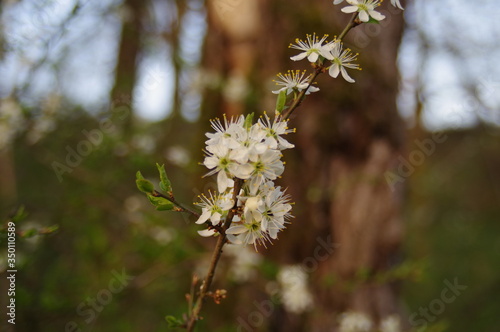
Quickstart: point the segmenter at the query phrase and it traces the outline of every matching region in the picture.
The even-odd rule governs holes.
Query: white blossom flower
[[[289,266],[284,266],[278,274],[277,279],[280,285],[282,296],[282,301],[284,306],[287,311],[298,314],[302,313],[311,308],[313,304],[313,297],[307,285],[307,275],[303,268],[299,265],[293,265]]]
[[[204,165],[211,171],[204,176],[209,176],[218,173],[217,178],[218,189],[221,193],[234,186],[234,182],[231,178],[235,177],[245,179],[249,178],[252,171],[251,165],[245,164],[246,165],[237,164],[232,157],[233,152],[226,146],[218,144],[220,145],[212,145],[207,157],[204,159]]]
[[[241,222],[235,222],[227,229],[226,233],[229,241],[235,244],[243,244],[241,245],[253,244],[257,251],[257,244],[265,244],[266,241],[269,241],[269,237],[266,232],[262,231],[260,222],[254,219],[249,220],[241,220]]]
[[[395,7],[400,8],[398,9],[404,10],[404,9],[400,3],[400,0],[390,0],[391,4]]]
[[[0,99],[0,150],[6,148],[13,140],[15,136],[22,128],[24,124],[24,120],[21,108],[18,104],[14,99],[9,97],[9,98]]]
[[[396,315],[391,315],[386,317],[381,321],[380,326],[380,331],[383,332],[402,332],[400,318]]]
[[[370,332],[372,328],[373,324],[369,317],[363,313],[355,312],[344,312],[340,317],[339,332]]]
[[[246,199],[243,211],[245,219],[246,220],[250,220],[258,222],[262,222],[262,214],[260,211],[264,203],[261,198],[260,196],[256,196],[252,197],[249,197]]]
[[[232,199],[232,194],[219,194],[214,196],[210,191],[209,193],[210,197],[206,197],[205,195],[200,195],[201,203],[196,203],[202,207],[202,213],[196,222],[197,224],[201,224],[209,220],[214,226],[220,223],[221,218],[226,216],[228,211],[234,206],[234,202]]]
[[[264,116],[259,119],[259,122],[263,128],[266,134],[265,143],[269,148],[282,150],[292,148],[295,146],[287,141],[280,135],[285,135],[289,133],[295,132],[296,130],[288,129],[286,121],[280,121],[275,118],[272,123],[266,113]]]
[[[301,60],[307,57],[309,62],[314,63],[318,60],[319,56],[321,56],[330,60],[331,60],[331,56],[323,44],[323,42],[327,39],[328,35],[324,35],[320,40],[315,34],[311,35],[307,34],[306,37],[306,41],[301,40],[297,38],[296,41],[296,45],[290,44],[290,48],[301,50],[302,52],[297,55],[290,58],[291,60],[296,61]]]
[[[285,227],[284,225],[291,216],[289,212],[292,208],[289,202],[289,196],[284,194],[279,187],[273,188],[266,194],[264,202],[260,209],[262,217],[261,226],[263,231],[267,231],[271,239],[277,239],[277,233]]]
[[[381,21],[386,17],[374,9],[380,5],[380,0],[345,0],[352,6],[348,6],[341,9],[342,12],[346,13],[350,13],[359,12],[359,19],[363,22],[368,22],[371,16],[374,20]]]
[[[224,114],[224,123],[223,125],[219,119],[211,120],[212,128],[217,132],[213,133],[206,133],[206,135],[209,139],[205,142],[207,146],[222,144],[232,149],[237,148],[239,144],[236,140],[235,136],[236,136],[239,130],[243,129],[242,125],[244,121],[244,117],[242,115],[234,119],[228,120]]]
[[[259,155],[264,153],[269,147],[263,142],[266,136],[266,132],[259,123],[253,125],[250,129],[245,129],[241,130],[236,134],[236,138],[238,145],[234,150],[232,157],[240,164],[244,164],[248,163],[249,158],[255,158]]]
[[[295,90],[299,92],[307,88],[306,95],[311,94],[309,93],[319,91],[319,88],[313,86],[309,86],[309,76],[304,78],[306,71],[302,71],[302,75],[299,70],[294,71],[288,71],[285,75],[281,74],[281,73],[276,76],[282,81],[275,81],[278,86],[284,86],[278,90],[272,91],[275,94],[277,94],[284,90],[289,94]]]
[[[353,83],[356,81],[350,77],[347,72],[345,68],[355,69],[360,70],[360,65],[349,63],[356,60],[358,54],[352,54],[350,49],[346,49],[342,50],[342,45],[340,42],[336,42],[332,47],[330,51],[333,57],[332,64],[329,68],[329,75],[336,78],[340,72],[343,78],[349,83]]]
[[[263,259],[261,255],[250,249],[246,246],[242,246],[231,244],[229,244],[224,247],[224,253],[233,258],[229,269],[229,274],[232,279],[237,282],[245,282],[257,276],[257,268],[261,263]]]
[[[250,180],[248,184],[249,190],[250,188],[250,193],[255,194],[260,186],[261,184],[265,183],[266,179],[270,180],[274,180],[283,173],[284,169],[284,163],[280,160],[282,155],[279,151],[275,150],[267,150],[262,154],[258,155],[254,158],[250,159],[250,165],[252,169]]]
[[[344,0],[334,0],[333,3],[335,5],[342,3]]]

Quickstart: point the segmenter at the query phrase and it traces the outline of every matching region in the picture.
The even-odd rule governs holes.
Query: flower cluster
[[[357,54],[353,54],[349,48],[343,48],[341,41],[334,38],[332,42],[327,42],[328,35],[324,35],[321,39],[315,35],[307,35],[305,40],[296,39],[295,43],[288,46],[301,52],[289,58],[294,61],[306,59],[312,64],[327,68],[330,76],[337,78],[339,74],[349,83],[356,82],[348,74],[346,68],[361,70],[358,64],[353,63],[357,58]],[[357,13],[357,19],[364,23],[372,21],[381,21],[386,17],[376,10],[381,4],[381,0],[346,0],[349,5],[340,10],[345,13]],[[301,76],[297,70],[284,75],[278,75],[281,81],[276,84],[284,86],[279,90],[272,93],[278,93],[286,89],[288,95],[293,91],[301,91],[307,88],[306,94],[320,90],[312,85],[308,77],[304,78],[304,72]],[[391,0],[391,4],[399,9],[403,9],[399,0]],[[334,5],[341,4],[344,0],[333,0]]]
[[[202,212],[196,223],[200,224],[209,223],[209,228],[198,233],[203,236],[211,236],[217,234],[217,225],[228,216],[230,210],[235,209],[231,225],[226,231],[229,240],[236,244],[254,244],[263,243],[277,238],[277,233],[282,230],[290,217],[291,206],[289,202],[289,198],[281,188],[273,183],[284,171],[284,163],[281,159],[282,155],[281,150],[295,147],[281,136],[294,131],[287,128],[287,122],[276,119],[272,121],[266,114],[252,125],[252,115],[245,118],[241,116],[228,120],[225,116],[223,123],[218,119],[212,121],[212,127],[216,132],[206,134],[207,138],[204,165],[210,170],[205,176],[217,174],[217,181],[218,193],[200,197],[202,202],[198,203],[202,208]],[[236,197],[233,192],[237,178],[243,183]]]
[[[316,34],[306,35],[305,41],[298,39],[288,47],[301,52],[289,58],[294,61],[307,59],[316,70],[316,74],[306,75],[306,71],[293,70],[279,75],[275,83],[279,88],[272,92],[278,95],[276,106],[276,117],[272,122],[266,114],[255,123],[252,122],[253,115],[212,121],[213,132],[207,134],[204,164],[209,170],[206,176],[217,175],[217,192],[201,196],[198,204],[203,210],[196,223],[209,225],[207,229],[198,232],[203,236],[211,236],[223,232],[231,243],[238,244],[263,244],[276,238],[291,216],[289,198],[281,188],[275,186],[274,182],[284,171],[281,150],[295,147],[281,136],[291,132],[281,114],[285,109],[289,108],[284,116],[288,116],[301,101],[304,96],[320,90],[314,84],[315,77],[321,72],[328,72],[331,77],[336,78],[340,75],[349,83],[355,82],[347,70],[361,70],[356,62],[358,54],[353,54],[349,48],[345,48],[340,39],[335,38],[331,41],[327,41],[328,35],[319,38]],[[376,10],[383,0],[345,0],[349,4],[341,10],[345,13],[357,13],[353,18],[357,24],[382,20],[386,17]],[[393,6],[403,9],[399,0],[390,0]],[[344,0],[333,0],[334,5],[341,4]]]
[[[285,74],[278,74],[277,77],[281,80],[277,81],[273,81],[279,86],[283,86],[279,89],[271,92],[278,94],[282,91],[286,91],[287,96],[293,92],[300,92],[305,89],[307,89],[305,93],[307,95],[313,92],[319,91],[319,88],[316,87],[309,84],[309,76],[305,77],[305,71],[301,72],[298,70],[294,71],[289,71]]]
[[[315,36],[313,37],[307,35],[307,43],[299,39],[296,40],[297,45],[291,45],[290,48],[300,49],[303,52],[290,58],[295,61],[307,58],[311,63],[315,63],[321,57],[331,62],[328,72],[331,77],[336,78],[340,72],[343,78],[350,83],[354,83],[355,81],[348,74],[345,68],[360,70],[359,64],[351,63],[357,59],[357,54],[352,54],[351,50],[347,48],[345,49],[340,41],[334,40],[331,42],[326,42],[326,36],[319,40]],[[296,84],[295,86],[302,89],[306,88],[308,83],[305,80],[300,82],[302,85]],[[320,89],[311,86],[308,91],[313,92],[317,91]],[[312,38],[316,38],[314,43]],[[316,90],[309,90],[313,88]],[[301,78],[304,76],[304,73]]]

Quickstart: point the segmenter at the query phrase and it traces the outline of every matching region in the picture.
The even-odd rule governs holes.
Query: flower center
[[[225,158],[221,158],[219,164],[221,168],[222,169],[226,170],[228,165],[229,165],[230,162],[229,159]]]
[[[256,173],[260,173],[265,170],[265,166],[263,162],[262,164],[262,161],[258,161],[254,163],[254,168]]]
[[[259,230],[260,229],[260,225],[257,223],[255,222],[249,225],[250,230],[254,232]]]

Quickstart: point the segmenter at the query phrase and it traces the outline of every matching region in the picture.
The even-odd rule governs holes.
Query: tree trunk
[[[133,118],[132,105],[132,98],[137,75],[138,59],[141,47],[140,45],[141,39],[142,21],[147,2],[139,0],[125,0],[123,6],[123,12],[124,12],[122,25],[121,36],[118,53],[118,58],[115,70],[115,82],[110,94],[113,115],[117,116],[122,123],[122,129],[125,137],[131,135],[132,131]]]
[[[314,267],[309,269],[315,295],[315,308],[310,315],[281,320],[271,331],[301,331],[300,326],[307,326],[306,331],[335,331],[340,313],[348,311],[358,311],[366,314],[376,322],[391,314],[399,314],[397,297],[393,284],[375,282],[375,277],[395,264],[402,235],[402,227],[399,219],[400,193],[386,183],[385,174],[396,165],[403,141],[403,127],[396,109],[398,78],[396,59],[403,28],[402,14],[385,2],[382,11],[387,18],[380,25],[366,24],[355,28],[344,41],[346,45],[360,54],[358,61],[364,70],[353,73],[356,83],[351,85],[340,78],[334,79],[325,74],[317,80],[321,91],[308,97],[292,117],[289,126],[297,128],[297,134],[287,137],[297,148],[285,153],[287,164],[283,182],[296,203],[294,210],[295,218],[276,244],[264,254],[286,263],[307,263],[314,254],[319,238],[333,241],[336,249],[326,259],[316,260]],[[269,92],[274,87],[269,84],[275,74],[297,67],[308,68],[306,63],[292,63],[289,57],[296,54],[286,47],[297,38],[305,39],[306,33],[317,32],[320,38],[325,32],[332,36],[340,33],[350,17],[340,11],[343,5],[333,6],[331,1],[304,2],[300,0],[274,1],[215,1],[209,2],[209,22],[204,57],[205,70],[219,73],[228,83],[235,75],[252,84],[246,87],[247,98],[234,101],[223,89],[206,94],[203,117],[214,116],[207,113],[210,108],[231,114],[274,109],[274,96]]]

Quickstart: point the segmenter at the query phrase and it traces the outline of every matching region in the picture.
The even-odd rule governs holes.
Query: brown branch
[[[184,206],[180,203],[172,196],[168,196],[161,193],[155,190],[151,194],[155,197],[161,197],[166,199],[172,203],[178,208],[177,211],[180,212],[185,212],[190,214],[199,219],[200,215],[199,213]]]
[[[243,182],[241,179],[236,179],[234,184],[233,201],[235,202],[233,208],[229,212],[222,228],[212,255],[210,266],[206,276],[201,286],[200,292],[187,323],[187,331],[192,332],[196,323],[199,318],[199,314],[202,308],[204,299],[207,295],[213,279],[217,265],[221,256],[223,247],[227,241],[227,237],[225,232],[230,226],[235,215],[237,204],[237,196],[242,186]]]

